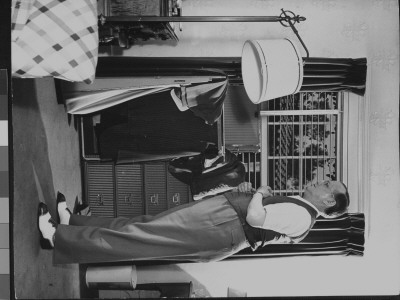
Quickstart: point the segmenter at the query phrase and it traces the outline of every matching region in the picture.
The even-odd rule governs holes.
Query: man
[[[243,182],[234,190],[209,198],[185,204],[153,216],[141,216],[133,218],[109,218],[72,215],[67,208],[65,198],[60,194],[57,200],[57,209],[61,223],[56,227],[44,203],[40,203],[38,220],[42,238],[48,241],[54,249],[54,263],[92,263],[149,260],[163,260],[205,262],[221,260],[249,246],[254,250],[258,247],[273,243],[291,243],[298,242],[306,236],[313,225],[318,215],[326,217],[336,217],[346,212],[349,202],[348,190],[343,183],[335,181],[326,181],[306,188],[302,197],[291,197],[273,196],[269,187],[260,187],[254,192],[250,183]]]

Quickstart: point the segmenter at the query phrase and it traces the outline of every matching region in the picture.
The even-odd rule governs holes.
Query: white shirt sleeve
[[[286,235],[289,237],[296,237],[304,233],[310,226],[312,221],[310,213],[303,207],[299,205],[292,203],[278,203],[276,204],[271,204],[264,206],[266,213],[265,221],[262,228],[272,230]]]

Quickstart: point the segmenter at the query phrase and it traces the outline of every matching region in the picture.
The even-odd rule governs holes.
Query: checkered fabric
[[[90,84],[95,76],[98,54],[97,0],[12,0],[12,72],[14,77],[42,77],[51,76],[70,81],[82,81]]]

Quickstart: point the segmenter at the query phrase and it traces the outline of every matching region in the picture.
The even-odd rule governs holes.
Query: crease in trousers
[[[200,262],[219,261],[249,246],[246,239],[242,225],[236,212],[223,195],[178,206],[154,216],[146,215],[130,218],[121,217],[113,218],[71,215],[70,225],[58,225],[55,237],[54,255],[53,260],[55,264],[80,263],[99,263],[127,261],[164,260]]]

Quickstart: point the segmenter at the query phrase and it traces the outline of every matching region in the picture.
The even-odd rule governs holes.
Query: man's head
[[[342,182],[336,181],[324,181],[324,182],[306,187],[303,194],[303,198],[307,200],[317,207],[317,208],[324,217],[328,218],[332,218],[337,217],[341,215],[346,212],[349,205],[349,196],[347,188]]]

